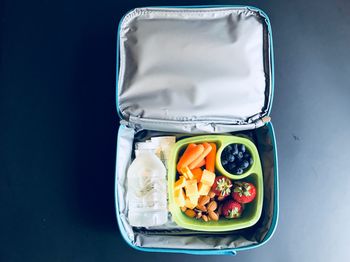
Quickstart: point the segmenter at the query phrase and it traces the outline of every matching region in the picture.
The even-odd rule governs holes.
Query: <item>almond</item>
[[[190,209],[187,209],[185,212],[185,213],[187,216],[192,218],[196,216],[196,212]]]
[[[207,209],[210,213],[210,211],[215,211],[217,209],[217,205],[216,201],[212,201],[208,204]]]
[[[182,208],[181,206],[181,211],[184,212],[188,209],[184,206]]]
[[[199,198],[198,205],[203,206],[205,206],[208,202],[209,204],[210,198],[209,196],[208,196],[202,196]]]
[[[206,207],[201,205],[197,205],[197,207],[196,208],[202,211],[206,212],[207,210],[207,208]]]
[[[202,219],[206,222],[208,221],[208,217],[206,215],[202,215]]]
[[[196,216],[197,219],[200,219],[202,216],[202,212],[198,212]]]
[[[224,200],[225,198],[226,197],[219,195],[221,196],[218,196],[217,200],[220,201]]]
[[[220,204],[218,208],[218,212],[217,210],[218,214],[218,215],[222,215],[222,210],[223,204]]]
[[[212,191],[210,191],[208,195],[211,199],[214,198],[216,194]]]
[[[208,213],[210,218],[215,221],[218,221],[219,220],[219,216],[217,215],[218,214],[212,211],[209,211]]]

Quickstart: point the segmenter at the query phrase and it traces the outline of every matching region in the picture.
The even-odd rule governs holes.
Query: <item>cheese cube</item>
[[[186,196],[188,197],[192,196],[196,196],[200,195],[198,193],[197,180],[187,180],[186,183],[185,188],[186,192]]]
[[[209,191],[210,193],[211,186],[205,185],[207,184],[199,183],[198,186],[199,195],[208,195]]]
[[[180,176],[180,178],[176,181],[174,186],[174,190],[178,190],[182,188],[186,185],[186,180],[184,176]]]
[[[188,197],[191,203],[197,206],[198,204],[199,195],[195,195],[197,196],[192,196]]]
[[[207,170],[204,170],[202,175],[201,180],[200,182],[209,186],[212,186],[214,182],[215,178],[215,174]]]
[[[186,166],[182,168],[181,171],[181,172],[186,178],[191,180],[192,178],[193,180],[193,175],[190,169]]]
[[[177,206],[181,207],[185,206],[185,194],[182,188],[181,188],[177,190],[175,190],[174,195],[174,200]]]
[[[188,198],[186,198],[185,201],[185,207],[189,208],[190,209],[194,209],[197,205],[197,203],[192,203],[190,199]]]

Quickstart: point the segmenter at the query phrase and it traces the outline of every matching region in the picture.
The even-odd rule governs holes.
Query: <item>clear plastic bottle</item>
[[[166,172],[165,167],[159,158],[155,154],[153,149],[141,149],[138,153],[135,159],[130,166],[127,175],[127,189],[128,209],[129,207],[128,216],[129,222],[132,226],[145,227],[162,225],[166,223],[168,218],[167,203]]]

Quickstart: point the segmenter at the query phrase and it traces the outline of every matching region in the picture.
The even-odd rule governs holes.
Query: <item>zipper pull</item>
[[[271,121],[271,117],[269,116],[265,116],[262,118],[262,122],[265,123],[267,123]]]

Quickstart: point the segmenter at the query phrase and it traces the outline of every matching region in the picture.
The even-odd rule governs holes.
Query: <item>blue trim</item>
[[[125,14],[123,16],[120,20],[118,24],[117,34],[116,49],[116,107],[118,115],[120,119],[123,119],[122,113],[121,113],[119,105],[119,84],[118,86],[119,78],[119,68],[120,60],[119,62],[120,44],[120,40],[119,42],[120,36],[120,31],[122,22],[126,15],[132,11],[132,9]]]
[[[153,248],[138,247],[133,245],[122,225],[123,225],[119,215],[119,208],[117,198],[117,170],[116,168],[115,187],[115,198],[116,216],[121,234],[127,244],[131,247],[139,251],[152,252],[177,253],[203,255],[236,255],[237,251],[246,250],[262,246],[271,238],[275,231],[278,223],[279,207],[278,168],[277,146],[276,143],[275,135],[272,123],[267,123],[271,136],[275,152],[274,153],[274,163],[275,173],[274,186],[275,190],[274,195],[274,211],[272,224],[265,238],[261,243],[239,248],[216,250],[203,250],[187,249]],[[149,8],[222,8],[229,7],[238,8],[240,7],[249,9],[253,11],[259,12],[261,16],[265,18],[268,29],[270,45],[270,55],[271,77],[271,88],[270,95],[271,93],[268,115],[270,115],[272,105],[274,96],[274,59],[271,24],[269,18],[263,10],[252,6],[236,5],[207,5],[201,6],[195,5],[193,6],[153,6]],[[116,66],[116,105],[119,118],[123,119],[119,105],[118,83],[119,77],[119,63],[120,41],[119,42],[120,34],[121,24],[125,16],[134,10],[134,8],[125,14],[121,19],[118,25],[117,39]],[[117,146],[119,143],[119,131],[124,127],[121,125],[118,132]],[[118,145],[117,147],[117,159],[119,154]]]

